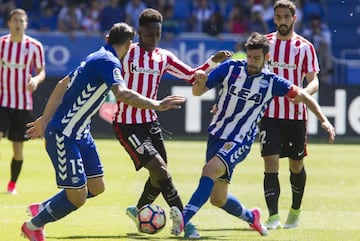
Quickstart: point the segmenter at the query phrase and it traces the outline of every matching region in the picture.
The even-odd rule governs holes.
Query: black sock
[[[21,171],[22,166],[23,162],[23,160],[18,160],[12,159],[11,164],[11,179],[9,179],[13,182],[16,182],[18,178]]]
[[[306,180],[306,172],[304,168],[300,171],[301,172],[297,174],[290,171],[290,181],[292,189],[292,208],[294,209],[298,209],[300,208],[304,192]]]
[[[159,188],[153,186],[150,181],[150,178],[148,178],[146,183],[145,183],[143,192],[138,202],[137,207],[139,209],[143,206],[151,203],[157,198],[160,193],[161,192]]]
[[[264,173],[264,181],[263,185],[264,189],[264,194],[266,202],[269,212],[269,216],[271,216],[278,213],[278,202],[280,194],[280,186],[278,177],[278,173]]]
[[[179,208],[181,212],[183,209],[183,205],[181,200],[176,189],[175,188],[172,181],[172,180],[171,176],[170,178],[162,180],[159,180],[159,184],[160,186],[161,192],[165,200],[170,207],[175,206]]]

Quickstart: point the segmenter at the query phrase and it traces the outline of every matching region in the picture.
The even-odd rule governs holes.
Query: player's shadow
[[[162,240],[191,240],[180,236],[171,236],[163,237],[155,235],[150,235],[135,233],[129,233],[122,235],[108,235],[110,236],[102,235],[82,236],[52,237],[48,237],[49,239],[66,240],[89,239],[107,240],[111,241],[132,239],[130,240],[147,240],[152,241],[157,240],[155,241]],[[198,230],[202,233],[200,238],[196,240],[214,240],[233,241],[236,236],[240,237],[242,235],[238,234],[242,232],[246,233],[251,232],[255,232],[254,230],[247,228],[213,228],[209,229],[203,228]],[[222,233],[223,235],[210,236],[204,235],[207,232],[213,232]],[[252,240],[254,241],[263,239],[259,235],[258,240],[255,236]],[[276,241],[274,240],[267,240],[268,241]]]
[[[105,236],[107,235],[102,235],[94,236],[96,235],[88,236],[81,236],[53,237],[49,237],[49,236],[46,238],[57,240],[69,240],[88,239],[109,240],[115,241],[118,240],[125,240],[129,239],[134,240],[147,240],[151,241],[166,240],[191,240],[180,236],[172,236],[164,237],[153,235],[149,235],[134,233],[128,233],[124,235],[113,235]],[[229,240],[229,239],[225,237],[221,238],[217,237],[201,236],[201,238],[196,239],[199,240]]]

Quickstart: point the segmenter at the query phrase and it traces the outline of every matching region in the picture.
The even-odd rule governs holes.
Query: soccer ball
[[[153,204],[148,204],[144,206],[139,210],[138,214],[139,228],[140,232],[146,233],[149,234],[154,234],[160,232],[164,227],[166,223],[166,218],[165,211],[159,205]]]

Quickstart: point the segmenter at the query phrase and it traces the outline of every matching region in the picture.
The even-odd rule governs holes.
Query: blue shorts
[[[45,131],[46,148],[47,152],[50,157],[55,170],[57,186],[62,189],[78,189],[84,187],[87,183],[87,178],[103,177],[103,167],[99,158],[94,141],[89,132],[83,139],[77,140],[65,136],[60,132],[48,126]]]
[[[225,174],[219,178],[228,182],[230,182],[232,177],[233,171],[236,165],[243,161],[246,157],[250,151],[253,141],[249,141],[244,143],[240,143],[232,141],[220,139],[213,136],[209,135],[208,139],[206,155],[206,162],[211,161],[209,160],[215,156],[220,158],[225,165],[227,170]]]

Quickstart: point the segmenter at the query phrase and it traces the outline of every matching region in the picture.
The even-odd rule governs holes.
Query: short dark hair
[[[141,13],[139,19],[139,26],[143,26],[147,23],[159,23],[161,24],[163,20],[163,16],[162,15],[158,10],[150,8],[145,8]]]
[[[8,15],[7,18],[8,21],[10,21],[10,19],[11,19],[13,15],[17,14],[22,15],[26,17],[26,22],[28,19],[28,17],[26,11],[20,8],[16,8],[16,9],[11,10]]]
[[[274,8],[274,13],[277,8],[286,8],[290,9],[292,15],[293,17],[296,13],[296,6],[292,1],[288,0],[280,0],[276,1],[273,8]]]
[[[108,40],[107,42],[112,45],[114,44],[119,45],[125,44],[129,39],[133,39],[135,35],[135,31],[133,27],[132,27],[126,23],[122,22],[118,23],[115,23],[112,28],[111,28],[108,36]]]
[[[247,40],[247,41],[245,44],[245,48],[248,49],[252,50],[257,49],[262,49],[263,51],[264,57],[269,51],[269,42],[265,35],[261,34],[257,32],[253,32]]]

